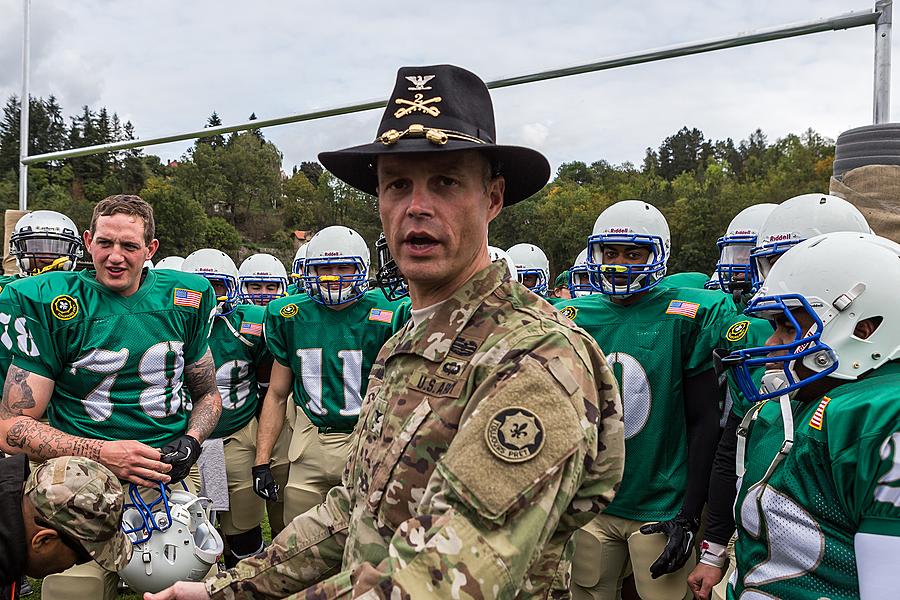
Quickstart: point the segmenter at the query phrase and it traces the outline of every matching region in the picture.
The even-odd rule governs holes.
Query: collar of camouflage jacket
[[[399,354],[417,354],[430,361],[439,362],[444,360],[459,335],[469,322],[473,314],[484,301],[502,285],[509,276],[506,264],[502,260],[493,263],[475,274],[433,313],[415,327],[411,320],[395,342],[396,346],[388,351],[388,356]]]

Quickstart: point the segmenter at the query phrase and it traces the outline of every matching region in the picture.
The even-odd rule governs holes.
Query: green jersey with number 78
[[[184,434],[188,420],[183,382],[184,367],[197,361],[207,352],[210,318],[216,302],[211,285],[204,277],[168,270],[148,271],[137,293],[127,297],[114,293],[98,282],[91,271],[49,273],[17,282],[0,293],[0,312],[13,318],[2,334],[9,337],[13,365],[56,381],[47,412],[50,424],[65,433],[86,438],[109,440],[136,440],[158,448]]]
[[[357,420],[372,364],[382,346],[408,319],[409,300],[389,302],[380,290],[371,290],[342,311],[318,303],[306,295],[290,296],[273,301],[266,307],[265,332],[267,346],[276,360],[294,373],[293,399],[315,426],[348,432],[352,430]]]

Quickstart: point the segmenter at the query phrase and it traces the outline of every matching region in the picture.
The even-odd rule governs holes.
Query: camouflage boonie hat
[[[105,569],[117,572],[130,561],[133,546],[121,530],[121,524],[124,500],[124,493],[120,482],[106,467],[92,460],[81,457],[62,457],[49,460],[35,468],[27,480],[24,492],[42,518],[53,524],[56,529],[81,544],[90,556]]]

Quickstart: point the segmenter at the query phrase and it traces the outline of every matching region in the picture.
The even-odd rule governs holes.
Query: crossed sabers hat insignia
[[[416,93],[413,101],[407,100],[400,98],[395,99],[395,103],[399,105],[404,105],[407,107],[398,109],[394,112],[394,117],[398,119],[417,111],[420,111],[434,117],[440,116],[440,111],[438,107],[429,105],[441,102],[442,98],[439,96],[425,100],[423,94]]]

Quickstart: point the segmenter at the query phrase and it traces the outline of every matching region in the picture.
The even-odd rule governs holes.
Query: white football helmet
[[[269,302],[285,295],[288,284],[287,272],[281,261],[271,254],[259,253],[250,256],[243,261],[238,269],[241,299],[246,302],[266,306]],[[252,283],[266,284],[275,283],[280,287],[276,293],[251,293],[246,285]]]
[[[82,244],[76,224],[67,216],[55,211],[39,210],[22,216],[16,224],[10,239],[9,253],[16,257],[18,267],[25,276],[34,275],[56,270],[70,271],[75,269],[78,260],[83,254]]]
[[[569,289],[572,298],[576,298],[597,293],[597,292],[591,284],[589,271],[587,265],[587,259],[588,249],[584,248],[579,254],[569,271]]]
[[[806,240],[785,253],[770,270],[765,281],[749,303],[745,313],[771,319],[781,314],[796,326],[795,340],[789,344],[739,350],[725,360],[736,366],[736,378],[747,398],[753,402],[785,395],[792,397],[799,388],[826,376],[843,380],[854,380],[888,362],[900,358],[900,307],[896,299],[897,284],[900,280],[900,245],[872,234],[848,232],[833,232]],[[873,334],[864,340],[854,336],[858,322],[875,317],[880,319]],[[768,368],[762,389],[757,390],[750,376],[752,370],[764,365]],[[806,312],[814,322],[811,328],[804,330],[798,326],[794,314],[798,310]],[[798,360],[815,375],[801,379],[794,368]]]
[[[626,297],[653,288],[665,277],[671,246],[670,231],[666,219],[657,208],[641,200],[624,200],[616,203],[606,209],[598,216],[588,243],[587,265],[593,287],[603,294]],[[651,250],[647,263],[637,264],[604,264],[603,245],[644,246]]]
[[[543,296],[548,293],[550,273],[549,261],[545,253],[538,247],[532,244],[520,243],[509,248],[507,252],[514,262],[517,272],[518,281],[524,284],[526,276],[535,276],[535,284],[527,287],[534,293]]]
[[[195,251],[187,256],[182,265],[182,271],[202,275],[212,282],[217,282],[223,285],[225,294],[220,296],[217,291],[217,300],[218,304],[216,316],[225,316],[234,311],[239,301],[238,280],[238,270],[233,260],[225,253],[216,249],[206,248]]]
[[[728,226],[725,235],[717,240],[720,255],[715,268],[719,283],[718,288],[728,293],[747,293],[753,291],[750,253],[757,245],[757,237],[767,218],[778,205],[771,203],[762,203],[745,208],[734,217]]]
[[[488,245],[487,247],[490,259],[493,263],[498,260],[502,260],[506,263],[511,279],[516,280],[518,276],[516,266],[509,253],[497,247]]]
[[[865,233],[871,233],[871,229],[862,213],[850,203],[840,197],[824,194],[804,194],[790,198],[779,205],[769,214],[759,232],[757,245],[751,252],[751,272],[754,287],[758,289],[776,260],[791,247],[805,240],[821,234],[842,231]]]
[[[155,265],[154,269],[166,269],[178,271],[182,271],[182,266],[185,259],[177,255],[173,255],[162,259]]]
[[[139,593],[147,592],[156,593],[178,581],[202,581],[223,551],[223,540],[211,522],[208,510],[202,504],[209,501],[182,489],[171,491],[160,485],[160,496],[152,502],[145,502],[136,486],[131,483],[129,493],[132,503],[124,505],[122,530],[134,545],[132,559],[118,574],[131,589]]]
[[[338,305],[357,300],[369,290],[370,253],[366,242],[355,230],[342,226],[329,226],[315,234],[308,244],[304,267],[303,281],[306,292],[314,301],[327,305]],[[337,275],[325,274],[320,275],[318,271],[324,267],[339,267],[342,266],[354,266],[354,273]]]
[[[304,264],[307,254],[308,242],[301,245],[297,250],[292,265],[292,272],[291,277],[293,278],[302,279],[304,272]]]
[[[146,259],[142,267],[150,270],[154,269],[154,264],[152,260],[148,259]]]

